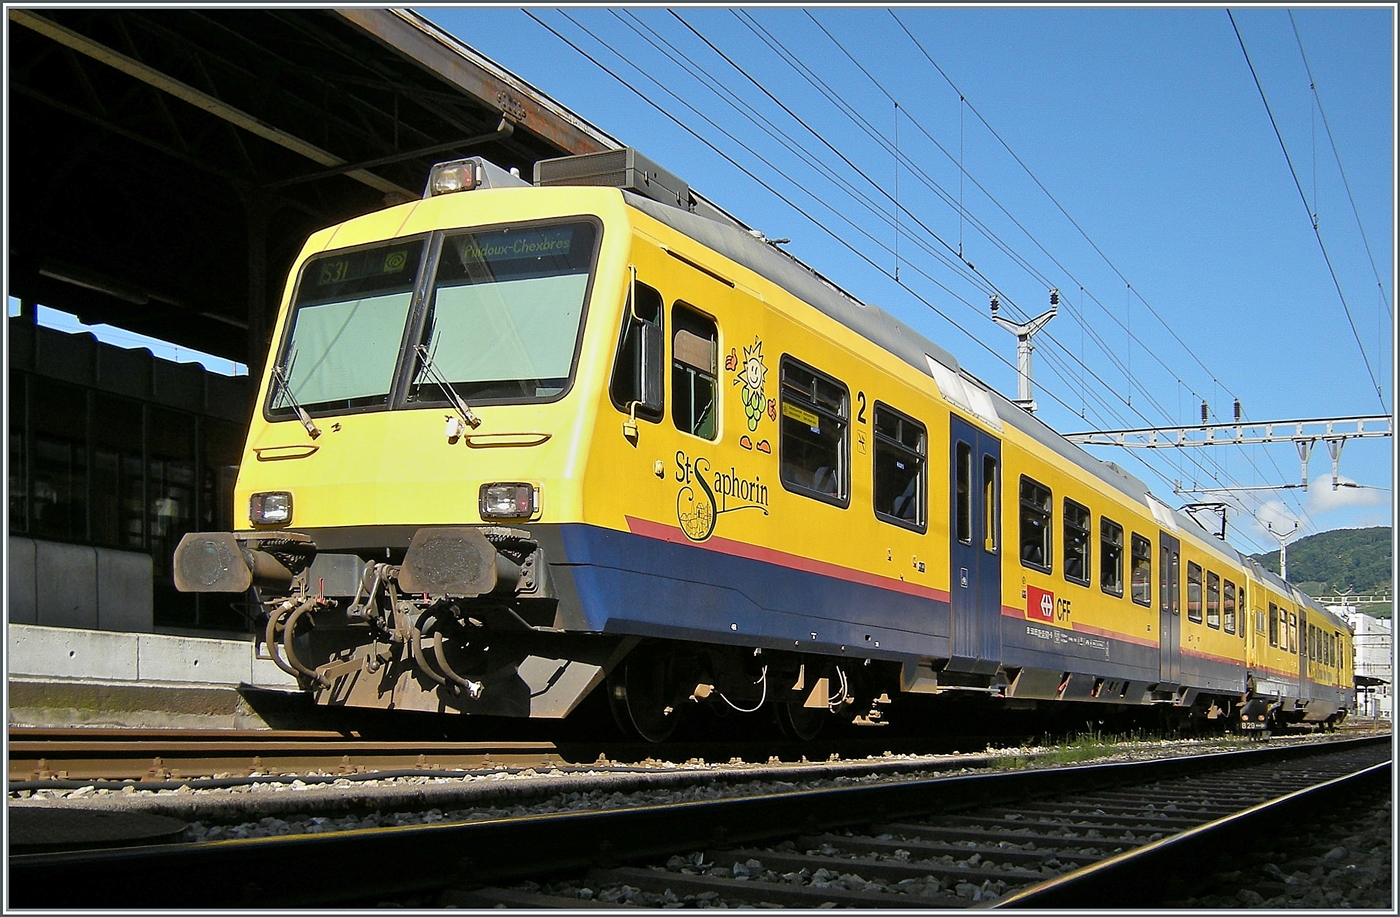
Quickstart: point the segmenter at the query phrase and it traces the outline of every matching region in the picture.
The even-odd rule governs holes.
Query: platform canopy
[[[307,233],[421,193],[431,164],[457,156],[483,155],[528,177],[536,159],[615,148],[620,144],[410,10],[114,7],[7,9],[9,295],[254,366],[259,365],[286,272]]]

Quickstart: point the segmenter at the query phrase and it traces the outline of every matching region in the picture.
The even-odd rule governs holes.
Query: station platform
[[[151,727],[214,729],[286,728],[284,711],[296,708],[304,698],[293,679],[269,659],[257,657],[251,637],[241,640],[93,630],[9,623],[7,627],[7,726],[57,727],[62,726]]]

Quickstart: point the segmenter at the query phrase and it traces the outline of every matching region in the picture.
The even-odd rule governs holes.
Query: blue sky
[[[1032,317],[1048,307],[1048,287],[1061,290],[1060,313],[1036,339],[1035,372],[1039,416],[1061,432],[1196,423],[1205,399],[1214,422],[1231,420],[1236,397],[1248,422],[1394,413],[1394,8],[1242,8],[1231,11],[1298,178],[1296,184],[1226,8],[967,8],[853,7],[421,8],[429,19],[715,201],[866,302],[879,304],[952,352],[970,371],[1014,398],[1016,339],[990,322],[987,296],[995,290],[1009,318]],[[1331,490],[1328,451],[1319,443],[1309,464],[1310,489],[1236,493],[1231,540],[1250,552],[1278,547],[1261,522],[1305,533],[1393,522],[1394,441],[1370,438],[1345,445],[1340,476],[1363,487]],[[1142,478],[1170,504],[1215,497],[1175,497],[1173,481],[1193,489],[1298,483],[1297,450],[1285,444],[1180,450],[1092,449]]]

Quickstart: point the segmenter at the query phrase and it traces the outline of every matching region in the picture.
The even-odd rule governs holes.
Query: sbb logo
[[[1026,618],[1030,620],[1040,621],[1049,624],[1055,621],[1055,596],[1053,592],[1042,590],[1033,586],[1027,586],[1027,595]]]

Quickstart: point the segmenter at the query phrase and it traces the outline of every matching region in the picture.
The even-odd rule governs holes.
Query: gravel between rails
[[[1298,825],[1296,833],[1280,836],[1264,848],[1245,853],[1238,862],[1212,876],[1212,885],[1200,895],[1166,905],[1171,908],[1380,909],[1394,914],[1393,843],[1394,838],[1393,805],[1389,788],[1379,793],[1353,799],[1311,823]]]

